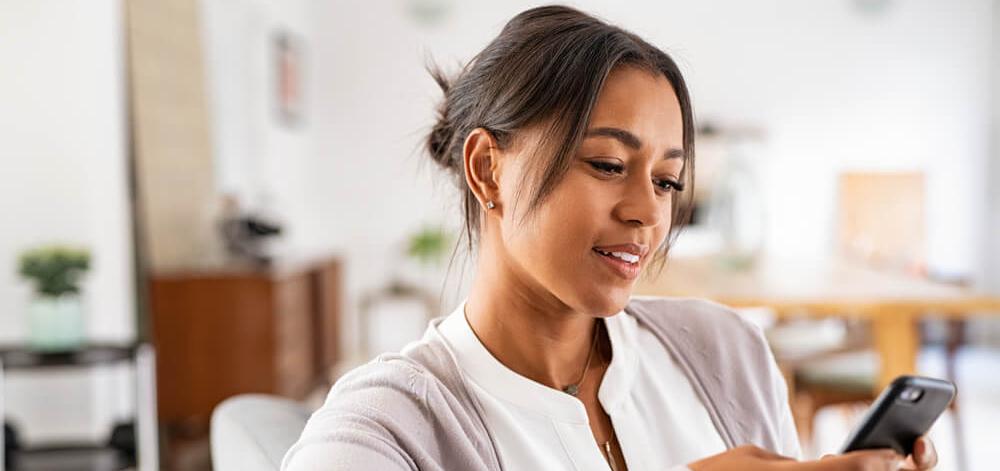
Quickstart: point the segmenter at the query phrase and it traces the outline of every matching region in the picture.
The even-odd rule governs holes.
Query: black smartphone
[[[849,436],[841,452],[844,453],[857,450],[891,448],[904,457],[911,454],[916,439],[927,433],[933,424],[949,405],[956,395],[956,386],[949,381],[919,376],[900,376],[893,381],[878,397],[858,425]]]

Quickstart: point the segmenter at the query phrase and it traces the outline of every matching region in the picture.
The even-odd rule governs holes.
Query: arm
[[[360,470],[415,471],[420,467],[412,453],[420,448],[419,432],[425,428],[425,382],[420,374],[400,363],[373,361],[348,373],[335,384],[322,407],[311,415],[298,441],[286,452],[281,464],[281,471],[337,471]]]
[[[301,440],[290,449],[284,458],[281,467],[282,471],[337,471],[360,470],[414,471],[418,468],[395,444],[387,441],[376,435],[356,430],[342,430]]]
[[[777,402],[776,409],[779,413],[778,422],[778,434],[779,448],[777,452],[782,455],[798,459],[802,459],[802,454],[797,431],[790,406],[789,391],[786,381],[770,349],[768,347],[769,363],[769,369],[774,385],[774,389],[777,393],[775,398]]]

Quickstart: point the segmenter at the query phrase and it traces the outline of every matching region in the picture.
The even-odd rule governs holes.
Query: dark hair
[[[580,144],[599,94],[612,69],[620,65],[632,65],[665,76],[675,91],[682,112],[684,164],[681,181],[688,190],[674,195],[672,206],[672,225],[669,236],[653,259],[662,267],[669,247],[691,215],[693,190],[694,132],[693,113],[686,84],[675,62],[664,52],[631,33],[571,7],[561,6],[543,6],[524,11],[510,20],[497,37],[470,61],[455,78],[449,79],[437,66],[429,65],[428,70],[445,93],[439,108],[437,121],[426,140],[426,147],[434,161],[451,172],[457,186],[463,192],[464,230],[470,252],[478,235],[481,212],[477,199],[465,180],[463,150],[464,139],[473,130],[481,127],[491,133],[501,149],[510,144],[519,130],[535,125],[543,125],[542,157],[536,155],[519,189],[530,190],[528,213],[537,208],[567,172],[575,150]]]

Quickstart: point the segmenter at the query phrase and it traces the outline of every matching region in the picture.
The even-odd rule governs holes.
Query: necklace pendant
[[[563,388],[563,391],[568,394],[572,396],[576,396],[578,393],[579,389],[578,385],[574,384],[573,384]]]
[[[604,447],[609,464],[612,471],[617,471],[617,467],[611,450],[610,441],[604,443]]]

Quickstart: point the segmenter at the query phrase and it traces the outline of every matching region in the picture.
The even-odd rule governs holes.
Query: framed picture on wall
[[[297,36],[287,30],[278,30],[273,35],[273,61],[275,70],[274,77],[276,118],[287,126],[293,126],[301,122],[303,101],[302,90],[302,50],[301,42]]]

